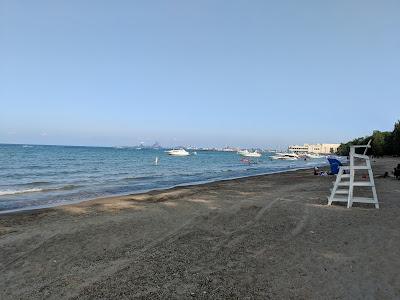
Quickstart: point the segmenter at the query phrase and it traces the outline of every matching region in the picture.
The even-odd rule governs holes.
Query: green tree
[[[368,142],[371,138],[371,136],[365,136],[367,137],[363,137],[357,138],[351,141],[346,143],[342,143],[338,148],[337,152],[336,152],[338,155],[345,156],[349,155],[351,145],[363,145],[368,143]]]
[[[341,156],[345,156],[349,155],[350,147],[350,143],[342,143],[338,148],[336,154]]]
[[[392,133],[392,144],[393,154],[398,155],[400,155],[400,121],[399,121],[395,123],[393,132]]]
[[[372,150],[372,154],[378,156],[383,156],[385,151],[385,138],[384,133],[378,130],[375,130],[372,134],[372,144],[371,142]]]
[[[387,148],[386,143],[392,134],[391,132],[382,132],[377,130],[373,132],[371,145],[372,147],[372,154],[376,156],[382,156],[390,153],[387,153]]]
[[[342,143],[337,150],[337,154],[345,156],[349,155],[350,147],[352,145],[363,145],[367,144],[370,139],[372,138],[371,149],[367,152],[377,156],[390,155],[400,155],[400,121],[397,121],[394,126],[394,130],[391,132],[382,132],[377,130],[373,132],[372,136],[368,136],[357,138],[353,140],[346,143]],[[363,149],[359,150],[363,152]]]
[[[392,155],[394,154],[393,149],[393,133],[391,132],[386,132],[384,143],[384,154],[387,155]]]

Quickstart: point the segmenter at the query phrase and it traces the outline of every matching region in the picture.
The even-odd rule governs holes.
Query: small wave
[[[48,185],[52,183],[48,181],[33,181],[31,182],[30,182],[18,184],[15,186],[25,186],[29,187],[41,185]]]
[[[53,188],[33,188],[18,190],[6,189],[8,190],[0,190],[0,196],[8,195],[21,194],[27,193],[42,192],[48,192],[60,190],[70,190],[78,188],[79,187],[81,187],[77,185],[65,185],[65,186]]]
[[[125,177],[120,180],[124,181],[139,180],[154,179],[162,176],[156,175],[152,175],[150,176],[139,176],[135,177],[133,176]]]
[[[15,190],[0,190],[0,196],[7,195],[20,194],[24,193],[39,192],[43,190],[44,189],[38,188],[29,188],[31,189]]]
[[[66,185],[62,187],[58,188],[50,189],[47,190],[69,190],[81,187],[78,185],[74,185],[70,184],[72,185]]]

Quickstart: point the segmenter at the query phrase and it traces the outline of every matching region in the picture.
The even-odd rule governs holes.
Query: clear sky
[[[133,145],[143,141],[149,144],[156,140],[165,145],[191,144],[201,146],[235,145],[239,146],[282,147],[292,143],[317,142],[339,142],[368,134],[374,129],[391,130],[395,121],[400,118],[400,1],[350,1],[187,1],[105,1],[93,0],[37,1],[0,0],[0,142],[95,145]]]

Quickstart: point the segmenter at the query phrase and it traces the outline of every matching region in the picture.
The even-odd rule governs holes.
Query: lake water
[[[53,206],[106,196],[141,192],[156,189],[162,189],[180,185],[199,183],[262,174],[286,171],[291,169],[308,168],[327,164],[327,160],[323,158],[310,160],[282,161],[270,160],[271,153],[263,153],[262,158],[252,159],[254,164],[248,164],[240,161],[241,157],[235,152],[200,151],[185,157],[176,157],[167,155],[163,150],[127,148],[59,146],[19,145],[0,144],[0,212]],[[154,163],[157,156],[159,160],[158,166]]]

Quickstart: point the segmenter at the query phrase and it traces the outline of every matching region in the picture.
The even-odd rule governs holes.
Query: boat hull
[[[257,154],[248,153],[250,154],[240,154],[241,156],[248,157],[256,157],[257,158],[263,156],[259,153],[255,153]]]
[[[275,156],[271,156],[271,159],[276,160],[298,160],[298,158],[293,157],[289,157]]]
[[[189,156],[189,154],[178,154],[168,153],[168,155],[175,156]]]
[[[244,157],[250,157],[257,158],[262,156],[262,154],[257,152],[250,152],[246,150],[244,151],[239,151],[238,154]]]
[[[171,150],[167,151],[167,154],[173,156],[188,156],[191,154],[185,150],[181,149],[183,150]]]

